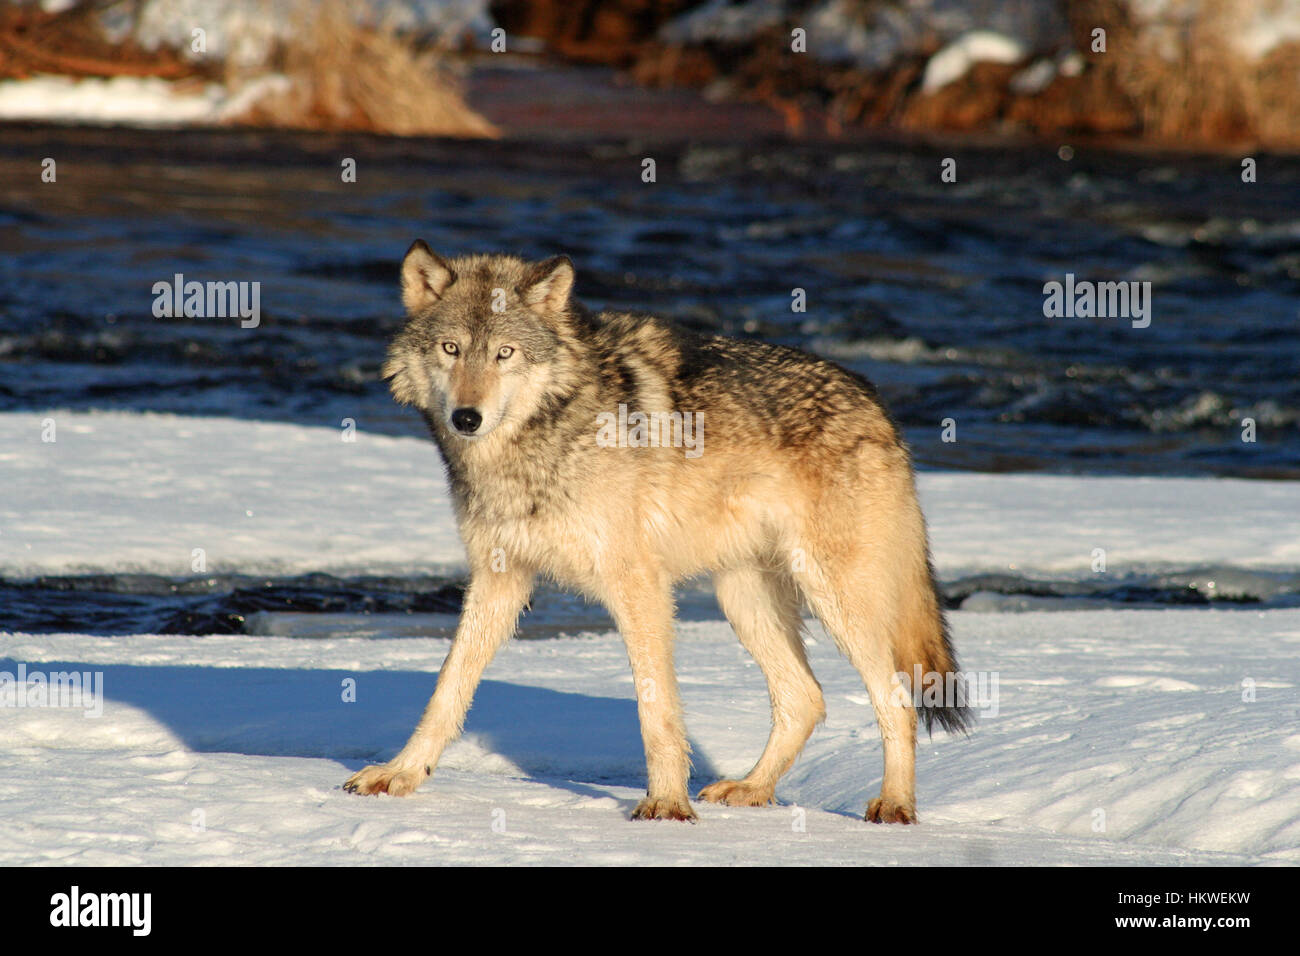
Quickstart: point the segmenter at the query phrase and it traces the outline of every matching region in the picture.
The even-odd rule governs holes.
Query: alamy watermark
[[[905,706],[910,702],[914,708],[969,708],[986,717],[996,717],[999,712],[999,672],[922,672],[920,665],[915,665],[911,674],[905,671],[896,672],[891,678],[893,701],[897,706]]]
[[[176,273],[171,282],[160,281],[151,286],[154,295],[153,314],[155,318],[220,318],[239,317],[241,328],[256,328],[260,323],[260,281],[186,281],[182,273]]]
[[[60,671],[49,673],[38,671],[29,671],[25,663],[18,663],[17,674],[0,670],[0,707],[13,708],[49,708],[82,709],[87,717],[100,717],[103,713],[103,672]]]
[[[93,928],[116,927],[129,928],[136,937],[149,936],[151,931],[152,894],[147,892],[98,893],[83,892],[78,885],[72,885],[68,893],[55,893],[51,898],[50,926],[65,928],[89,927]]]
[[[655,412],[629,411],[626,403],[619,403],[617,412],[602,412],[597,415],[598,431],[596,441],[598,447],[636,448],[641,447],[672,447],[685,449],[685,457],[689,459],[699,458],[703,453],[703,413],[681,412]]]
[[[1049,318],[1129,318],[1133,328],[1144,329],[1151,324],[1151,281],[1115,281],[1097,282],[1076,279],[1073,273],[1066,273],[1064,282],[1050,281],[1043,286],[1044,301],[1042,314]]]

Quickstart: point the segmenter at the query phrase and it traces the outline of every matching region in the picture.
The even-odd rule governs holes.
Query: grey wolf
[[[405,747],[387,765],[366,767],[344,783],[351,793],[407,795],[432,773],[445,747],[460,731],[478,681],[494,654],[508,639],[539,575],[605,604],[625,641],[632,669],[648,773],[647,793],[632,818],[695,820],[687,790],[690,759],[674,668],[674,582],[711,573],[720,607],[768,681],[773,725],[765,750],[747,777],[707,785],[698,799],[732,805],[765,805],[825,712],[821,687],[810,670],[801,636],[801,601],[806,602],[866,683],[883,740],[884,774],[880,795],[868,802],[866,820],[915,823],[914,758],[918,706],[898,688],[898,674],[958,672],[937,591],[908,450],[870,383],[856,374],[793,348],[695,334],[654,317],[611,312],[591,313],[572,298],[575,269],[565,256],[534,263],[506,255],[473,255],[445,261],[417,240],[401,264],[401,290],[408,321],[392,343],[382,371],[396,400],[420,411],[443,457],[470,572],[461,620],[427,708]],[[919,705],[927,728],[965,729],[972,712],[958,700]],[[630,426],[632,410],[659,417],[659,441]],[[687,413],[702,453],[692,458],[684,446]],[[627,408],[628,440],[610,422]]]

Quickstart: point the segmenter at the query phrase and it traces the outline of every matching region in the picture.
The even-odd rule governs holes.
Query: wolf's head
[[[382,372],[398,402],[416,406],[431,419],[442,423],[452,438],[475,442],[505,423],[524,421],[536,408],[552,379],[558,354],[572,338],[570,297],[575,271],[567,257],[559,256],[534,264],[506,255],[472,255],[444,261],[419,239],[409,248],[401,268],[401,291],[409,322],[392,343]]]

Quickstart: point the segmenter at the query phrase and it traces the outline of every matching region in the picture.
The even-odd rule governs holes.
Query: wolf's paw
[[[392,796],[403,796],[412,793],[428,775],[423,769],[415,770],[397,768],[389,764],[379,766],[369,766],[358,772],[348,779],[342,787],[345,791],[362,795],[374,795],[386,793]]]
[[[646,796],[634,809],[631,819],[635,820],[668,819],[695,823],[698,819],[687,798],[661,797],[652,797]]]
[[[698,798],[705,801],[733,806],[765,806],[773,801],[773,789],[769,787],[762,787],[743,781],[736,781],[724,779],[706,787],[700,792]]]
[[[919,822],[914,805],[901,803],[879,797],[869,801],[865,817],[865,821],[877,823],[891,823],[914,824]]]

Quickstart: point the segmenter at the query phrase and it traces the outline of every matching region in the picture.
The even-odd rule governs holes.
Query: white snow
[[[923,91],[932,92],[961,79],[977,62],[1015,63],[1024,59],[1029,53],[1022,44],[1012,38],[990,31],[980,30],[964,34],[941,49],[927,63],[922,82]]]
[[[1040,59],[1013,76],[1009,84],[1012,91],[1020,95],[1032,96],[1044,90],[1058,76],[1058,65],[1050,59]]]
[[[196,84],[185,81],[169,81],[154,77],[75,78],[50,75],[0,81],[0,120],[15,120],[94,123],[165,127],[189,125],[216,125],[239,117],[263,96],[284,91],[291,81],[281,74],[267,74],[256,78],[234,90],[217,83]]]
[[[325,627],[212,637],[0,634],[0,865],[27,864],[827,864],[1300,864],[1300,611],[1192,610],[950,615],[965,673],[996,682],[998,694],[971,737],[923,736],[918,755],[919,828],[873,827],[859,817],[881,781],[880,747],[863,684],[814,622],[808,655],[825,691],[829,716],[777,790],[777,807],[741,810],[697,804],[698,826],[626,820],[645,783],[632,683],[621,639],[608,631],[511,642],[488,670],[461,740],[450,748],[433,778],[413,798],[358,798],[337,789],[353,770],[397,751],[427,698],[449,640],[415,635],[391,617],[345,638]],[[209,568],[252,571],[455,568],[461,560],[435,449],[424,441],[278,424],[156,415],[52,412],[0,414],[0,571],[4,576],[97,569],[189,573],[192,547],[206,547]],[[1289,483],[926,473],[920,480],[941,569],[1009,567],[1087,574],[1094,546],[1110,548],[1110,565],[1198,561],[1295,568],[1300,487]],[[721,619],[681,622],[677,659],[699,785],[745,772],[765,741],[770,713],[762,677]],[[87,716],[85,707],[14,707],[18,665],[32,677],[79,670],[102,674],[102,716]]]
[[[829,716],[778,789],[775,808],[737,809],[698,804],[699,826],[630,823],[626,817],[645,786],[635,702],[623,644],[613,633],[511,643],[491,665],[468,718],[466,735],[449,749],[434,777],[411,798],[360,798],[337,789],[351,772],[400,748],[430,691],[448,641],[415,638],[316,640],[268,637],[0,635],[0,669],[100,671],[107,700],[98,719],[74,709],[0,709],[0,864],[481,864],[1177,864],[1300,863],[1300,737],[1295,722],[1300,663],[1300,612],[1107,612],[951,616],[965,668],[999,674],[998,714],[984,716],[971,738],[922,737],[918,755],[919,828],[876,827],[860,821],[865,801],[878,791],[882,759],[871,710],[860,680],[814,624],[810,659],[825,691]],[[763,747],[770,714],[762,677],[723,623],[682,623],[677,658],[699,787],[720,775],[742,775]],[[342,701],[346,680],[356,680],[356,703]],[[1245,679],[1255,680],[1255,700],[1242,701]]]
[[[0,120],[41,120],[61,122],[94,122],[165,126],[214,121],[220,113],[226,94],[220,84],[182,85],[154,77],[73,78],[64,76],[41,75],[28,78],[0,81]]]
[[[52,413],[48,415],[0,415],[0,472],[7,491],[0,503],[0,573],[10,576],[114,570],[189,575],[196,547],[210,572],[291,573],[309,570],[431,572],[454,571],[464,566],[437,453],[431,443],[357,433],[356,442],[347,442],[345,428],[302,428],[270,423],[160,415]],[[53,421],[55,442],[41,441],[46,419]]]
[[[368,434],[362,424],[350,443],[345,429],[153,414],[48,412],[0,414],[0,574],[9,577],[110,571],[190,575],[194,548],[202,548],[209,572],[288,574],[305,572],[432,574],[464,571],[463,552],[455,531],[440,458],[430,441]],[[938,570],[944,578],[988,570],[1067,577],[1091,577],[1096,548],[1104,549],[1107,573],[1209,565],[1280,570],[1300,566],[1300,482],[924,473],[917,477]],[[53,422],[55,442],[41,440]]]

